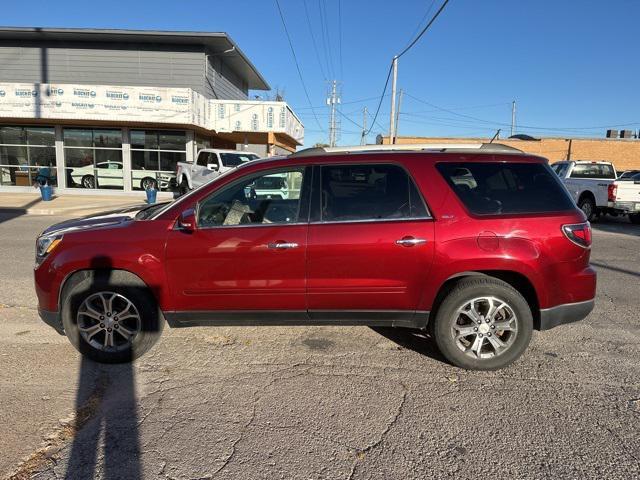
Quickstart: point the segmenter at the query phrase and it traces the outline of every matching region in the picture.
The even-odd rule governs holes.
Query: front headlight
[[[36,254],[37,260],[41,260],[48,254],[56,248],[62,240],[63,236],[61,235],[57,235],[53,236],[43,236],[38,238],[36,242]]]

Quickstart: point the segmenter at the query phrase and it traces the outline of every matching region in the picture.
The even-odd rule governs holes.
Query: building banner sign
[[[189,88],[173,88],[93,85],[0,83],[0,118],[25,118],[71,120],[85,120],[157,123],[192,125],[219,132],[282,132],[303,144],[304,128],[302,124],[285,102],[209,99]]]
[[[0,84],[0,116],[18,118],[71,119],[84,120],[137,121],[175,123],[189,122],[191,118],[190,99],[190,89],[180,89],[158,88],[72,85],[24,84]]]

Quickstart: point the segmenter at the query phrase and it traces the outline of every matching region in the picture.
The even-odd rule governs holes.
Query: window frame
[[[268,169],[246,174],[214,191],[198,201],[194,209],[195,215],[196,230],[224,229],[228,228],[273,227],[279,227],[308,225],[311,199],[311,187],[315,168],[310,165],[306,165],[302,164]],[[289,172],[297,169],[302,169],[303,178],[300,193],[297,217],[296,222],[284,223],[251,223],[235,225],[223,225],[203,226],[199,225],[199,217],[201,205],[214,196],[225,192],[252,178],[257,178],[280,173]]]
[[[309,224],[321,224],[325,225],[332,224],[367,223],[408,222],[415,221],[429,221],[434,219],[430,209],[421,191],[410,172],[402,163],[390,161],[380,162],[363,162],[329,163],[324,163],[314,166],[314,174],[313,181],[311,210]],[[401,168],[407,176],[408,181],[412,183],[414,188],[418,195],[419,200],[424,208],[426,215],[413,217],[391,218],[375,218],[340,220],[322,220],[322,167],[356,167],[360,166],[392,166]],[[414,203],[409,189],[410,210],[414,209]]]

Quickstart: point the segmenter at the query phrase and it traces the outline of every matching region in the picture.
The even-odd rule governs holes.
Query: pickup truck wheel
[[[163,322],[154,298],[148,289],[130,285],[120,285],[98,281],[92,276],[77,284],[64,296],[62,310],[62,319],[66,335],[77,350],[89,359],[102,363],[122,363],[131,361],[141,356],[155,344],[163,328]]]
[[[187,182],[186,179],[183,178],[183,179],[180,184],[179,189],[180,194],[183,195],[189,192],[189,187]]]
[[[438,347],[447,360],[459,367],[472,370],[493,370],[506,367],[520,357],[530,342],[533,326],[533,319],[529,305],[520,293],[508,284],[498,279],[486,277],[464,279],[457,283],[443,301],[437,311],[432,331]]]
[[[640,225],[640,214],[631,214],[630,213],[629,218],[632,224],[636,225]]]
[[[592,198],[588,196],[585,196],[580,199],[578,206],[586,215],[588,221],[594,221],[597,215],[597,211],[595,203]]]

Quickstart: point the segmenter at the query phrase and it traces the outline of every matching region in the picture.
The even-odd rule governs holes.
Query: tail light
[[[563,225],[562,228],[563,232],[568,239],[581,247],[586,248],[590,248],[592,241],[592,236],[591,227],[589,221],[584,223],[576,224],[571,224]]]
[[[610,202],[614,202],[616,201],[617,189],[617,185],[613,183],[612,183],[608,185],[608,201]]]

